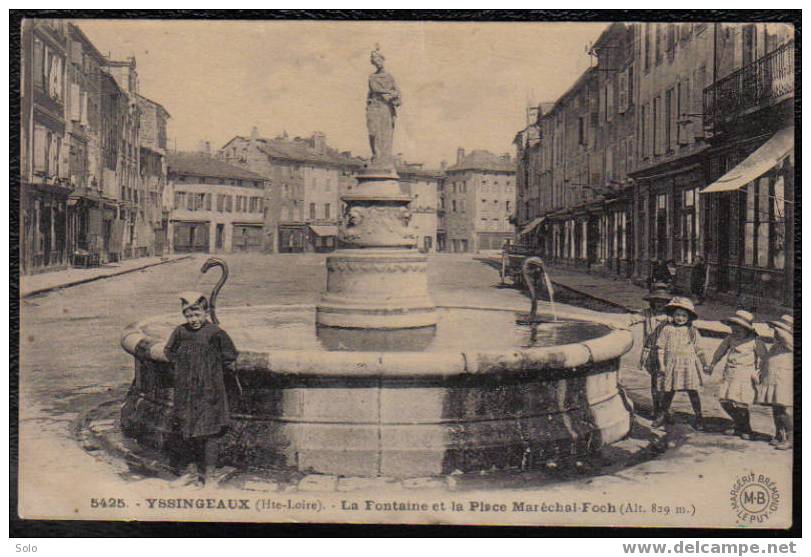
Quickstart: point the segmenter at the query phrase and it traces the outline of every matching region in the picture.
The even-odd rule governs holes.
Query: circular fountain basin
[[[243,467],[290,467],[302,472],[358,476],[418,477],[493,469],[542,467],[545,463],[588,454],[627,436],[632,416],[618,387],[619,358],[632,347],[631,332],[591,321],[565,320],[534,326],[516,325],[518,312],[486,308],[439,307],[437,326],[403,331],[349,330],[317,327],[315,306],[256,306],[218,309],[218,317],[240,351],[235,376],[226,379],[232,423],[221,444],[222,463]],[[162,350],[178,320],[176,314],[144,320],[125,329],[121,344],[135,359],[135,377],[122,410],[122,429],[141,443],[169,450],[173,447],[172,419],[173,371]]]

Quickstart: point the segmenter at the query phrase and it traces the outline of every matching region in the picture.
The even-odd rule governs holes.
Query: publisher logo
[[[745,523],[764,523],[779,509],[780,494],[774,481],[765,475],[751,472],[737,478],[730,492],[730,504],[737,517],[738,522]]]

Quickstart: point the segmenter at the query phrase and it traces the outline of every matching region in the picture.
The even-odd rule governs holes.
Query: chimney
[[[446,160],[442,160],[440,163],[440,168],[443,172],[444,171],[448,168],[447,167],[448,164]]]
[[[457,151],[457,156],[456,163],[459,164],[461,163],[465,156],[465,152],[464,148],[458,148]]]
[[[326,140],[325,135],[321,132],[314,132],[311,139],[314,151],[319,154],[325,154],[326,150]]]
[[[257,140],[259,137],[259,130],[257,126],[253,126],[252,128],[251,135],[251,140]]]

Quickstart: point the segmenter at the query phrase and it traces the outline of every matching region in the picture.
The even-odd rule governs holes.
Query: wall
[[[188,210],[188,205],[184,204],[182,208],[178,208],[172,202],[168,235],[171,243],[174,237],[174,223],[181,222],[209,222],[209,247],[211,252],[216,252],[216,224],[224,224],[224,240],[221,252],[232,252],[233,232],[234,224],[252,224],[260,226],[263,224],[263,212],[261,208],[255,212],[245,211],[237,211],[236,196],[255,197],[263,198],[263,191],[257,188],[253,188],[194,182],[194,178],[188,178],[187,181],[170,180],[170,190],[175,198],[180,191],[189,194],[206,194],[211,196],[211,210],[205,210],[205,203],[202,210]],[[217,195],[228,195],[232,197],[232,212],[218,211]]]

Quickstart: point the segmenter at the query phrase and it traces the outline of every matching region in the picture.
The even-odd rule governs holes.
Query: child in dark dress
[[[229,424],[229,410],[224,381],[224,371],[232,367],[237,357],[236,348],[227,333],[209,321],[209,306],[205,296],[197,292],[183,292],[181,296],[181,307],[186,323],[175,328],[165,348],[167,358],[174,366],[175,391],[174,400],[174,425],[183,445],[182,452],[190,464],[197,466],[197,471],[186,474],[180,481],[191,483],[204,482],[213,478],[219,450],[219,438]]]

